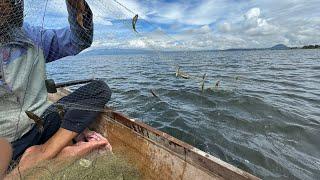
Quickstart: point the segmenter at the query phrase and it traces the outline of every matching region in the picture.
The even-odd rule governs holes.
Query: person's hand
[[[81,27],[85,29],[84,24],[84,20],[83,16],[84,18],[85,8],[85,1],[83,0],[67,0],[70,5],[77,10],[77,18],[76,18],[78,23]]]

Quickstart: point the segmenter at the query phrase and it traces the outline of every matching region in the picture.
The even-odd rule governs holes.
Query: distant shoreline
[[[92,49],[88,51],[83,52],[82,55],[110,55],[129,54],[144,54],[148,53],[165,52],[171,53],[180,52],[188,52],[186,51],[199,52],[218,51],[254,51],[273,50],[290,50],[309,49],[320,49],[320,45],[309,45],[301,47],[288,47],[284,45],[280,44],[269,48],[240,48],[224,49],[218,50],[220,49],[206,50],[183,50],[179,51],[175,50],[170,51],[166,51],[146,49],[110,49],[106,48]]]
[[[305,45],[307,46],[299,47],[288,47],[291,49],[320,49],[320,45]]]
[[[308,45],[300,47],[288,47],[288,46],[281,44],[279,44],[272,47],[268,48],[234,48],[223,50],[226,51],[246,51],[263,50],[287,50],[304,49],[320,49],[320,45]]]

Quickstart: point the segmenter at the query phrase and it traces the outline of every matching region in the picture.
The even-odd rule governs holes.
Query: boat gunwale
[[[120,113],[107,108],[105,112],[111,118],[122,125],[123,125],[145,138],[150,141],[154,141],[160,145],[160,147],[164,147],[168,149],[178,155],[183,159],[192,165],[196,165],[200,167],[210,173],[213,173],[227,179],[235,179],[233,178],[242,179],[259,179],[259,178],[230,164],[203,151],[168,134],[152,127],[138,120],[129,118],[129,117]],[[159,140],[152,139],[150,133],[154,134],[155,136],[160,137],[161,141]],[[185,154],[181,154],[181,148],[182,152]]]

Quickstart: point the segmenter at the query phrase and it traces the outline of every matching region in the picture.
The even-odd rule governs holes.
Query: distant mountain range
[[[320,49],[320,45],[309,45],[301,47],[289,47],[283,44],[278,44],[274,46],[269,48],[241,48],[233,49],[235,48],[225,50],[228,51],[234,51],[239,50],[243,51],[260,50],[282,50],[299,49]]]
[[[226,51],[235,51],[239,50],[244,51],[259,50],[287,50],[291,48],[286,46],[287,45],[281,44],[279,44],[272,47],[268,48],[236,48],[236,49],[234,48],[230,49],[226,49]]]
[[[272,50],[286,50],[290,49],[290,48],[283,44],[279,44],[274,46],[268,49]]]

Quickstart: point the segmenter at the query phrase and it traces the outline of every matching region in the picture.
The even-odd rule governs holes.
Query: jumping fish
[[[150,91],[153,96],[157,98],[158,98],[158,97],[152,89],[151,91]]]
[[[137,13],[133,18],[132,20],[132,24],[133,30],[137,33],[138,33],[136,29],[136,24],[138,20],[138,16],[139,17]]]
[[[218,80],[215,85],[216,88],[218,88],[220,84],[220,80]]]
[[[201,85],[201,91],[204,92],[205,80],[207,75],[205,74],[207,73],[205,73],[202,78]]]
[[[32,112],[30,111],[25,111],[26,115],[35,122],[36,125],[39,130],[39,131],[41,134],[44,130],[44,123],[42,119]]]
[[[180,76],[179,75],[180,68],[181,67],[177,66],[176,71],[176,77]]]
[[[176,77],[180,77],[185,79],[189,79],[190,78],[190,74],[189,76],[188,74],[181,71],[180,72],[180,68],[178,65],[176,72]]]

